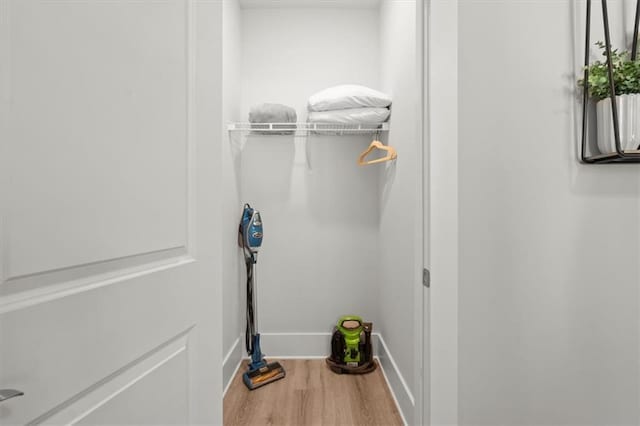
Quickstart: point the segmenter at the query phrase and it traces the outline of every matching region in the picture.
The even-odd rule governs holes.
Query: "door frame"
[[[426,91],[423,98],[425,153],[423,160],[424,175],[423,180],[424,189],[423,198],[427,204],[424,218],[425,264],[431,273],[431,286],[425,295],[424,340],[425,379],[424,390],[425,424],[442,425],[458,425],[458,417],[458,77],[458,2],[445,0],[424,0],[424,17],[426,29],[423,35],[425,65],[424,70]]]
[[[417,139],[416,151],[418,163],[417,205],[415,222],[416,226],[416,272],[414,291],[415,345],[414,368],[417,378],[414,389],[415,396],[414,419],[415,424],[425,425],[429,424],[428,412],[429,370],[429,330],[427,326],[429,313],[428,298],[428,290],[424,285],[423,269],[428,268],[428,226],[426,205],[428,198],[428,163],[425,159],[428,152],[428,140],[426,131],[428,127],[428,121],[426,96],[427,80],[425,71],[427,63],[426,35],[427,31],[427,2],[423,0],[417,0],[415,4],[416,8],[416,86],[418,90]]]

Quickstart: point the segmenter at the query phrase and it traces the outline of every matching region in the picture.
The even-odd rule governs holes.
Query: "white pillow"
[[[329,111],[309,112],[308,117],[308,122],[315,123],[328,123],[351,124],[374,123],[381,123],[387,120],[390,114],[390,110],[387,108],[351,108],[353,109],[348,109]]]
[[[367,87],[359,85],[348,84],[331,87],[321,91],[311,96],[308,102],[308,111],[324,111],[368,107],[388,107],[391,103],[391,98],[387,95],[383,93]]]

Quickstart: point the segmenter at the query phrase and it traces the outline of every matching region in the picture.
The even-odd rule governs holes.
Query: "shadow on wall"
[[[357,226],[377,226],[379,219],[377,190],[378,184],[378,167],[362,167],[357,165],[358,156],[370,143],[371,137],[367,135],[343,135],[339,136],[319,135],[310,135],[307,140],[306,148],[308,161],[310,169],[307,175],[307,203],[310,208],[312,217],[321,223],[338,223]]]
[[[232,132],[228,132],[228,140],[230,148],[229,154],[233,172],[233,176],[235,180],[235,187],[236,193],[239,199],[241,198],[241,185],[242,181],[240,172],[242,144],[243,140],[242,136],[238,134],[233,134]]]
[[[397,167],[397,163],[398,159],[393,161],[385,162],[380,166],[384,168],[380,174],[380,181],[379,185],[380,189],[380,202],[379,207],[380,215],[382,215],[387,205],[396,176]]]
[[[235,168],[241,184],[241,195],[246,196],[251,195],[253,203],[258,205],[269,202],[284,202],[289,199],[291,191],[291,177],[295,152],[294,135],[248,135],[239,155],[239,167]]]

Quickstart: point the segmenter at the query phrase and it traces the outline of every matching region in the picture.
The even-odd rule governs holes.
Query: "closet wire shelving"
[[[640,148],[635,150],[622,150],[620,138],[620,126],[615,93],[615,83],[613,77],[613,66],[610,60],[612,52],[609,21],[608,16],[607,0],[601,0],[605,42],[605,51],[607,59],[608,76],[614,134],[616,152],[594,155],[587,155],[587,142],[589,111],[588,78],[590,43],[591,17],[591,0],[587,0],[586,12],[585,53],[583,84],[582,121],[581,156],[582,162],[589,164],[624,163],[640,163]],[[638,37],[640,17],[640,0],[637,0],[635,18],[632,50],[631,55],[632,60],[636,60],[638,45]]]
[[[261,123],[236,122],[228,124],[227,130],[231,132],[240,132],[244,134],[277,135],[291,135],[304,137],[311,135],[328,135],[332,136],[341,135],[366,135],[389,131],[389,122],[375,123],[342,124],[334,123],[311,123],[307,122],[291,123]]]

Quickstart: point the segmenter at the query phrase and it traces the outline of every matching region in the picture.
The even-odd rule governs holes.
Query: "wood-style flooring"
[[[243,364],[233,379],[224,399],[224,425],[252,425],[381,425],[390,426],[403,424],[400,416],[379,366],[375,371],[364,375],[338,375],[329,370],[323,359],[303,360],[284,359],[279,361],[286,371],[285,378],[251,391],[247,389],[242,381],[242,375],[247,367]]]

